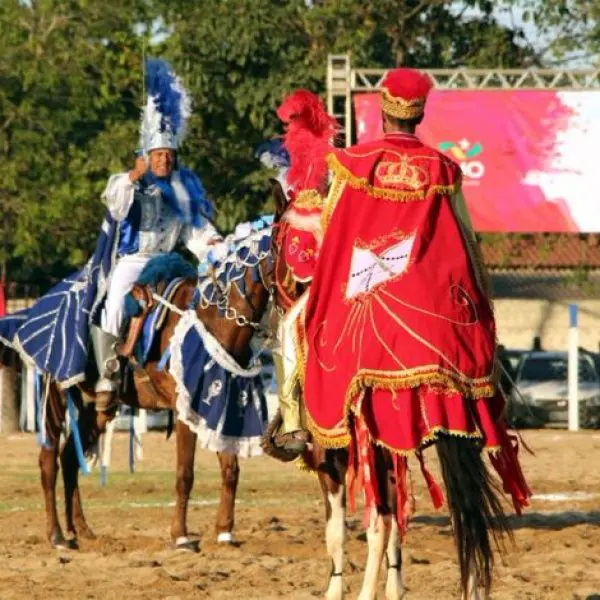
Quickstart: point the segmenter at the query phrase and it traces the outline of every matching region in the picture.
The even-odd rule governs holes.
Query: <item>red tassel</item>
[[[354,430],[351,442],[349,446],[348,467],[346,475],[347,489],[347,495],[348,509],[350,513],[354,513],[356,510],[356,495],[359,491],[361,487],[361,483],[359,474],[360,470],[357,465],[357,441],[356,430]]]
[[[515,511],[520,515],[524,507],[529,506],[529,499],[532,494],[526,482],[518,460],[518,437],[505,433],[504,438],[500,452],[490,453],[490,461],[500,477],[502,481],[504,491],[511,495]]]
[[[402,541],[407,531],[409,519],[412,511],[411,495],[408,494],[407,487],[407,478],[408,466],[406,457],[393,454],[393,461],[396,480],[397,504],[396,516],[398,527],[400,540]]]
[[[439,485],[426,465],[422,452],[418,452],[417,455],[420,465],[422,474],[427,484],[430,495],[435,509],[438,509],[442,507],[444,503],[444,495]]]
[[[362,488],[364,492],[365,506],[365,527],[369,526],[370,513],[372,509],[376,509],[380,502],[377,483],[377,475],[375,467],[375,456],[373,446],[371,443],[369,433],[364,420],[357,416],[354,418],[355,428],[355,434],[353,442],[354,447],[351,451],[351,455],[358,466],[357,473],[350,471],[348,481],[349,494],[348,499],[348,503],[351,510],[355,510],[355,497],[357,492]]]

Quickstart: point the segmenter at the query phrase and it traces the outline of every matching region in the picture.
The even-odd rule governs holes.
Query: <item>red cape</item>
[[[504,400],[496,390],[496,333],[492,306],[483,288],[484,268],[478,262],[473,235],[459,219],[452,197],[460,190],[460,169],[456,164],[412,135],[392,134],[379,141],[349,148],[328,157],[334,177],[321,221],[326,227],[304,316],[297,324],[299,360],[304,376],[304,398],[309,428],[318,442],[325,447],[346,447],[358,458],[366,481],[368,505],[375,505],[376,490],[369,465],[373,441],[395,452],[400,499],[406,496],[406,459],[398,456],[422,449],[442,434],[477,438],[490,452],[490,458],[518,512],[528,501],[530,493],[518,463],[516,442],[507,433],[503,416]],[[441,493],[423,463],[423,471],[436,507],[441,503]],[[354,437],[351,432],[350,412],[356,414]]]
[[[305,402],[312,430],[329,445],[348,445],[346,418],[366,387],[374,389],[371,407],[365,407],[374,419],[370,434],[393,449],[404,452],[418,447],[439,429],[477,436],[476,425],[465,402],[495,395],[495,324],[490,302],[479,284],[466,239],[449,199],[460,188],[460,169],[453,161],[409,135],[389,135],[385,139],[344,150],[330,156],[330,165],[335,177],[334,186],[346,183],[326,230],[306,310],[304,330],[300,332],[306,345]],[[400,391],[414,391],[400,398]]]

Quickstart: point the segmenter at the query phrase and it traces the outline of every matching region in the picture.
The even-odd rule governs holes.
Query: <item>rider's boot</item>
[[[105,414],[113,412],[117,402],[117,393],[121,378],[121,367],[117,351],[117,347],[120,342],[120,339],[96,326],[91,326],[91,333],[92,344],[94,349],[97,366],[99,374],[99,378],[95,388],[96,394],[96,412]]]
[[[273,356],[276,372],[277,381],[280,382],[279,405],[283,421],[278,434],[274,435],[274,442],[276,446],[290,452],[294,452],[300,454],[304,452],[311,435],[303,427],[301,415],[300,398],[300,391],[298,386],[295,382],[289,381],[285,381],[284,377],[283,362],[282,356],[274,352]]]

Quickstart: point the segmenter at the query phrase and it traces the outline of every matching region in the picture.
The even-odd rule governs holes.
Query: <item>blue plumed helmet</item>
[[[264,165],[269,168],[282,169],[288,168],[290,164],[289,155],[280,138],[273,138],[262,143],[256,150],[255,155],[260,161]]]
[[[187,122],[191,113],[191,100],[180,79],[174,72],[169,63],[163,60],[150,58],[145,61],[146,77],[147,101],[142,113],[141,139],[140,144],[145,156],[152,150],[160,148],[166,148],[176,150],[185,137]]]
[[[287,198],[288,194],[287,175],[290,165],[290,157],[280,138],[273,138],[262,143],[255,151],[255,157],[259,159],[261,163],[267,167],[277,171],[277,175],[275,178],[280,184]]]

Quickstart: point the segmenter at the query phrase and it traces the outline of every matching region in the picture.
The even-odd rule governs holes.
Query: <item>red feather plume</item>
[[[323,189],[326,181],[327,169],[325,158],[333,149],[333,139],[336,134],[338,127],[336,120],[327,113],[323,104],[319,97],[308,90],[300,89],[289,95],[277,110],[277,114],[281,121],[287,124],[287,131],[283,138],[285,147],[290,156],[290,168],[287,175],[287,182],[296,194],[304,189]]]

